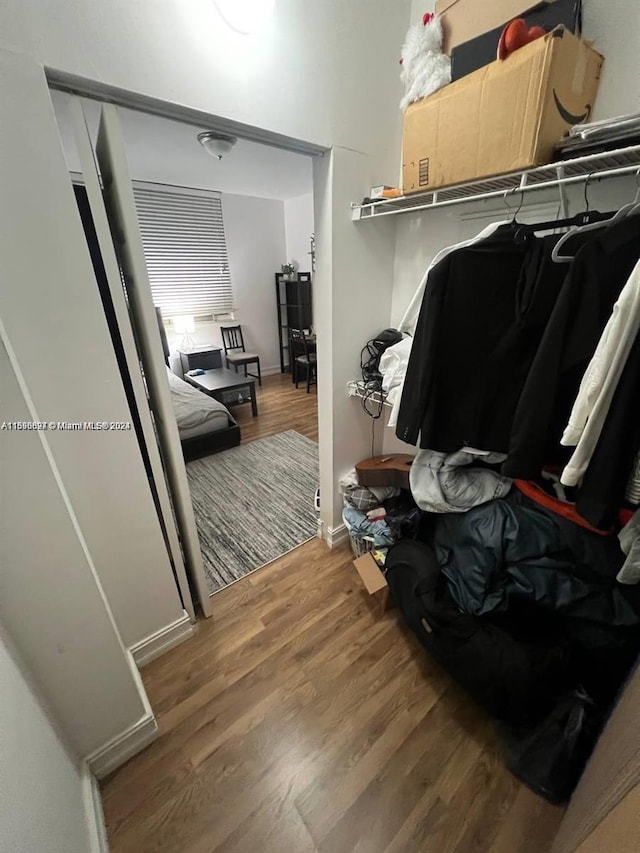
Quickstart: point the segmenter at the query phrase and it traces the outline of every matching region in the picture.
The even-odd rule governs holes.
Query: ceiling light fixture
[[[231,28],[240,33],[246,35],[258,32],[267,24],[273,13],[275,5],[275,0],[214,0],[219,12],[225,21]]]
[[[208,153],[220,160],[225,155],[231,152],[237,142],[237,137],[212,131],[205,131],[197,135],[198,140]]]

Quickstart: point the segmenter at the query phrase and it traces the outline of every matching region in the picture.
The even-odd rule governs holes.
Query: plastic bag
[[[532,730],[520,738],[511,738],[511,744],[508,748],[507,765],[512,773],[531,789],[551,802],[558,804],[568,801],[577,784],[597,738],[602,721],[600,713],[592,700],[582,688],[578,688],[562,698],[548,715]]]

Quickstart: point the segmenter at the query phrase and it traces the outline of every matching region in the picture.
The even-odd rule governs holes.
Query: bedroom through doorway
[[[311,156],[239,139],[219,159],[198,139],[207,129],[121,107],[117,109],[151,296],[165,365],[166,380],[186,467],[186,475],[208,591],[211,596],[318,535],[316,496],[318,488],[317,343],[313,320],[314,209]],[[93,226],[69,113],[71,94],[51,92],[65,152],[90,248]],[[101,283],[101,294],[135,421],[136,404],[128,386],[129,368],[119,350],[119,333],[107,286]],[[101,102],[82,98],[82,109],[93,145],[97,142]],[[105,281],[95,246],[92,255],[99,283]],[[127,298],[128,278],[121,265],[122,284]],[[148,440],[136,422],[142,444]]]

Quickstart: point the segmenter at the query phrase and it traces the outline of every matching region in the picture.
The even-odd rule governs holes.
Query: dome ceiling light
[[[198,140],[208,153],[220,160],[225,155],[230,153],[238,142],[237,137],[213,131],[203,131],[196,136]]]

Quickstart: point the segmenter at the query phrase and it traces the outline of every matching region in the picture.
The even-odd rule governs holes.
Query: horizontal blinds
[[[144,251],[154,302],[165,318],[178,315],[191,315],[198,316],[231,311],[234,307],[220,195],[216,193],[192,193],[134,185],[134,192]]]

